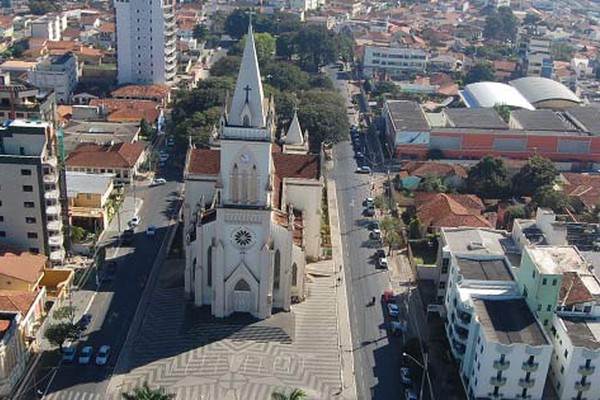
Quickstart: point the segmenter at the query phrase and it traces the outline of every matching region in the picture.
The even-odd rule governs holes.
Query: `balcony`
[[[51,252],[50,255],[50,260],[55,263],[60,263],[64,260],[65,256],[65,251],[62,249],[58,250],[56,250]]]
[[[47,215],[60,216],[60,207],[57,205],[46,206],[46,213]]]
[[[535,363],[524,362],[522,365],[522,370],[524,370],[526,372],[533,373],[537,371],[539,367],[539,363]]]
[[[580,366],[578,369],[578,374],[582,375],[583,376],[588,376],[594,373],[595,371],[595,366],[587,366],[583,365],[585,366]]]
[[[493,362],[493,368],[497,370],[503,371],[507,370],[510,366],[510,361],[503,360],[498,360]]]
[[[532,388],[535,384],[535,379],[530,379],[520,378],[518,384],[523,388],[528,388],[526,389]]]
[[[50,235],[48,238],[48,243],[52,246],[62,246],[64,242],[64,238],[62,234],[61,234],[57,232],[53,233],[50,233]]]
[[[55,231],[61,231],[63,227],[62,221],[59,219],[55,220],[52,220],[47,222],[47,226],[48,230]]]
[[[506,384],[507,380],[507,378],[503,377],[497,378],[499,377],[493,377],[491,378],[490,379],[490,384],[493,386],[503,386]]]
[[[468,339],[469,331],[466,329],[460,326],[456,326],[454,329],[457,337],[460,340],[458,341],[464,342]]]
[[[589,382],[581,383],[583,382],[576,382],[575,385],[575,389],[578,391],[587,391],[590,389],[591,385],[591,383]]]
[[[452,346],[455,351],[461,356],[464,355],[464,354],[466,350],[466,346],[455,339],[453,339],[452,342]]]
[[[44,194],[44,198],[47,200],[56,199],[57,201],[60,197],[60,191],[59,193],[58,189],[52,189],[50,190],[46,190]]]
[[[46,164],[52,167],[56,167],[58,163],[57,157],[53,156],[47,156],[43,158],[43,164]]]
[[[54,173],[50,173],[48,174],[44,174],[43,178],[43,182],[47,184],[56,184],[58,181],[58,174]]]

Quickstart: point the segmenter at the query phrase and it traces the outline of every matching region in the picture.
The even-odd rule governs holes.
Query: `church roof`
[[[285,139],[285,145],[300,145],[304,144],[304,139],[301,128],[296,111],[295,110],[294,116],[286,134]]]
[[[220,150],[196,149],[192,149],[191,152],[187,170],[188,173],[202,175],[218,175],[220,170]]]
[[[319,157],[317,156],[294,154],[275,153],[273,156],[273,160],[275,168],[275,172],[281,179],[286,178],[317,179],[319,179],[320,174]]]
[[[261,128],[266,126],[266,110],[264,104],[264,96],[254,38],[251,24],[249,24],[246,40],[239,71],[228,117],[228,125],[235,126],[244,126],[244,116],[249,115],[249,127]]]

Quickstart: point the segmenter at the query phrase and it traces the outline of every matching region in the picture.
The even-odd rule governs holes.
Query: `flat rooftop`
[[[68,197],[75,197],[79,194],[95,194],[104,195],[110,186],[115,175],[116,174],[90,174],[82,172],[66,171],[66,180]]]
[[[460,268],[460,272],[463,277],[468,280],[495,281],[513,281],[514,279],[510,271],[510,267],[506,263],[504,257],[500,257],[491,259],[476,259],[472,258],[456,257],[457,263]]]
[[[126,123],[114,122],[73,120],[63,127],[65,152],[71,153],[79,144],[84,143],[105,144],[111,142],[119,143],[120,142],[125,142],[129,143],[133,142],[139,130],[139,123]]]
[[[598,117],[599,109],[595,107],[573,107],[566,110],[565,114],[570,120],[578,125],[582,129],[587,132],[595,134],[600,134],[600,120]]]
[[[458,256],[469,257],[469,255],[495,255],[506,256],[509,260],[512,266],[516,266],[520,265],[520,250],[508,232],[499,230],[482,228],[474,228],[462,227],[460,228],[441,228],[446,245],[453,254]]]
[[[508,129],[508,125],[504,121],[493,108],[450,108],[443,110],[448,119],[449,127],[464,128],[502,129]]]
[[[563,129],[566,130],[575,130],[574,126],[570,125],[563,119],[551,110],[541,109],[539,110],[514,110],[511,114],[511,119],[518,123],[522,129],[529,130],[541,130],[554,131]]]
[[[389,100],[385,102],[390,113],[390,117],[396,130],[411,131],[430,131],[430,126],[421,107],[418,103],[412,101],[396,100]]]
[[[561,319],[565,326],[568,334],[574,346],[583,347],[594,350],[596,349],[600,349],[600,322],[592,321],[587,321],[575,318],[561,317]]]
[[[542,273],[549,274],[562,274],[565,272],[581,272],[589,275],[586,262],[574,246],[537,246],[534,248],[528,248],[524,249],[530,254],[532,260],[537,266]]]
[[[518,343],[528,344],[532,346],[549,345],[541,327],[523,299],[519,299],[497,300],[475,299],[473,301],[477,316],[488,340],[507,345]]]

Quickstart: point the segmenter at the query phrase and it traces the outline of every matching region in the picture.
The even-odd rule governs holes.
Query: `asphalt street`
[[[84,337],[77,344],[78,351],[86,345],[93,346],[95,353],[101,345],[108,344],[113,349],[107,366],[99,367],[94,365],[62,364],[47,390],[46,394],[71,391],[89,393],[104,394],[117,359],[124,342],[147,279],[154,265],[157,255],[165,237],[171,216],[178,209],[181,184],[182,160],[171,160],[162,172],[157,173],[157,177],[162,177],[168,180],[166,184],[154,187],[135,185],[136,195],[144,201],[138,213],[141,219],[132,243],[128,245],[119,245],[117,231],[106,232],[110,242],[107,248],[107,260],[112,260],[118,263],[117,271],[113,279],[102,283],[88,311],[92,314],[92,321]],[[147,236],[145,232],[148,225],[153,225],[157,228],[155,236]],[[127,221],[121,221],[121,228],[125,230]]]
[[[374,255],[377,248],[369,240],[369,233],[367,226],[370,218],[364,217],[362,203],[365,197],[371,195],[372,179],[371,174],[359,174],[355,172],[357,166],[365,164],[373,166],[373,162],[378,156],[369,154],[369,148],[373,148],[372,144],[366,145],[369,138],[360,134],[357,149],[364,154],[364,159],[356,159],[352,145],[347,140],[334,146],[334,166],[331,177],[336,181],[339,209],[348,303],[352,333],[355,371],[358,399],[403,399],[402,388],[399,382],[399,374],[401,343],[399,338],[392,336],[388,337],[385,305],[381,301],[382,292],[390,287],[388,271],[376,268]],[[342,75],[331,68],[325,70],[349,105],[352,99]],[[349,120],[351,124],[356,124],[358,116],[349,109]],[[373,297],[377,299],[374,306],[370,305]]]

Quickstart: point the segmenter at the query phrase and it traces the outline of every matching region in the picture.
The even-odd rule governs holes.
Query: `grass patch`
[[[437,259],[438,245],[437,240],[421,239],[423,240],[413,240],[409,241],[411,248],[413,256],[414,262],[417,264],[430,265],[435,264]]]

